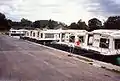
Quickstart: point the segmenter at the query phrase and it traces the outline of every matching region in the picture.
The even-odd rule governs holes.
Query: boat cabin
[[[91,50],[99,53],[103,55],[120,55],[120,30],[104,30],[106,29],[102,30],[103,29],[99,30],[95,30],[89,33],[87,33],[86,46],[82,48],[88,49],[86,50]]]
[[[48,41],[46,40],[51,41],[59,41],[60,39],[60,31],[58,30],[53,30],[50,29],[46,30],[42,30],[39,35],[39,39],[37,40],[45,40]]]
[[[87,31],[85,30],[63,30],[61,33],[61,41],[58,43],[64,44],[76,46],[80,47],[84,45],[86,37],[86,35]],[[79,41],[79,44],[76,43]]]
[[[17,30],[19,29],[10,29],[9,34],[9,36],[15,37],[19,38],[20,36],[24,36],[27,31],[28,30],[22,29]]]

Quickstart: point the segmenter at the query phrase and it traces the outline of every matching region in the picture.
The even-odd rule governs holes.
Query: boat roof
[[[29,30],[23,29],[10,29],[10,31],[27,31]]]
[[[86,33],[88,31],[84,30],[56,30],[50,29],[48,30],[44,30],[41,32],[48,33],[72,33],[70,32],[75,33],[80,33],[78,32]]]
[[[119,37],[118,36],[120,37],[120,30],[110,30],[102,29],[98,29],[100,30],[96,30],[92,31],[92,33],[97,34],[102,34],[111,36],[115,37]]]

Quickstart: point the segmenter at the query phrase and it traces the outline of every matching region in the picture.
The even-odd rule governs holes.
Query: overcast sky
[[[4,13],[7,17],[8,18],[19,21],[21,18],[25,18],[31,20],[31,21],[40,20],[44,20],[53,19],[53,20],[65,22],[66,24],[70,24],[72,22],[76,22],[80,19],[87,22],[90,19],[94,17],[98,18],[103,21],[104,18],[105,20],[108,16],[115,15],[120,15],[120,0],[0,0],[0,12]]]

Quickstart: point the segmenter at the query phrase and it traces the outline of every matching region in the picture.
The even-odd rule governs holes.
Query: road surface
[[[30,42],[13,38],[6,36],[1,35],[0,38],[0,81],[6,80],[15,81],[37,81],[120,81],[120,74],[116,73],[100,68],[95,67],[91,65],[81,62],[77,59],[72,57],[68,57],[67,54],[56,50],[52,50],[43,46],[36,45]]]

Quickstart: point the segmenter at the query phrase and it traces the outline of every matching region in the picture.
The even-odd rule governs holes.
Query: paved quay
[[[86,63],[82,62],[78,59],[73,57],[68,57],[68,54],[64,52],[50,49],[43,46],[42,45],[40,46],[30,42],[28,42],[24,40],[14,38],[2,35],[0,35],[0,81],[6,80],[15,81],[31,81],[29,80],[34,81],[120,81],[120,73],[117,73],[100,68],[95,67]]]

